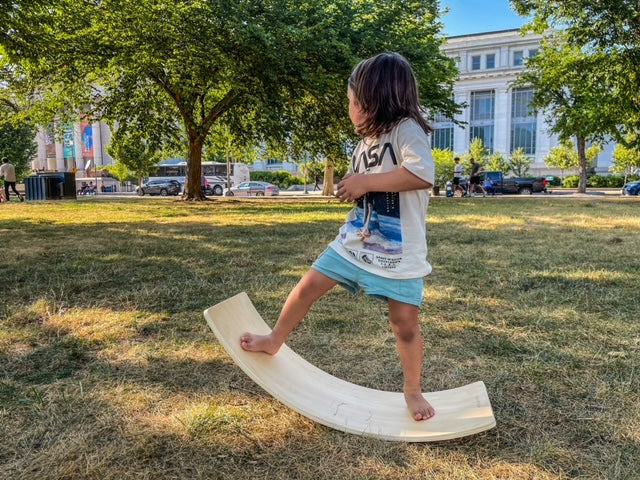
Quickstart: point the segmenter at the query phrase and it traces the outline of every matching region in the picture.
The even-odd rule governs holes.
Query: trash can
[[[24,179],[25,189],[25,196],[27,201],[42,200],[47,200],[46,191],[46,184],[44,178],[37,175],[32,175]]]
[[[25,178],[25,192],[26,200],[47,200],[67,198],[76,198],[75,181],[75,174],[70,172],[52,172],[50,173],[39,173]]]
[[[446,195],[446,197],[453,197],[454,195],[453,187],[452,182],[448,181],[447,180],[445,189]]]

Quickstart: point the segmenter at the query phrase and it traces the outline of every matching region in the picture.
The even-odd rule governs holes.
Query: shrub
[[[607,181],[607,187],[612,188],[620,188],[623,186],[624,182],[624,177],[619,175],[613,175],[606,177]]]
[[[548,186],[557,187],[561,186],[562,184],[562,180],[560,177],[556,176],[549,176],[551,177],[547,177]]]
[[[447,182],[452,179],[455,164],[454,159],[454,154],[451,150],[432,149],[432,155],[434,160],[435,170],[435,185],[444,188]]]
[[[587,186],[590,187],[594,187],[598,188],[607,187],[608,185],[608,181],[606,177],[597,175],[592,175],[587,178]]]
[[[305,182],[302,178],[293,176],[291,173],[284,170],[277,171],[257,171],[251,172],[251,180],[268,182],[276,185],[283,190],[293,185],[303,184]]]
[[[565,177],[563,181],[563,187],[570,188],[577,188],[579,183],[579,176],[577,175],[573,175],[571,176]]]

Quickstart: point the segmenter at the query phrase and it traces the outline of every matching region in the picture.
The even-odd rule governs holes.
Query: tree
[[[541,33],[545,32],[549,27],[556,27],[564,30],[567,43],[591,58],[581,66],[582,70],[575,73],[591,75],[597,79],[606,79],[612,94],[600,99],[599,118],[609,135],[624,143],[626,135],[640,130],[640,22],[638,22],[638,0],[511,0],[511,4],[520,15],[532,16],[532,20],[525,28]],[[640,146],[640,137],[634,137],[635,144]]]
[[[157,147],[147,139],[143,137],[143,132],[139,131],[132,132],[127,131],[120,127],[112,134],[111,141],[107,148],[108,153],[116,160],[116,165],[121,165],[137,177],[139,186],[143,184],[143,178],[153,172],[155,165],[161,160],[161,154]],[[113,170],[120,170],[125,171],[120,166]]]
[[[205,199],[200,186],[202,150],[215,124],[223,122],[242,146],[267,140],[286,142],[294,135],[307,136],[329,159],[344,154],[342,139],[353,135],[347,119],[345,96],[347,78],[356,61],[384,49],[399,50],[412,62],[420,79],[426,107],[453,114],[457,107],[450,97],[456,72],[453,61],[439,52],[438,2],[317,0],[312,2],[241,0],[177,0],[172,2],[111,0],[94,1],[78,0],[16,0],[0,10],[0,43],[3,47],[4,76],[14,98],[24,98],[22,109],[31,121],[46,124],[54,117],[76,119],[80,113],[117,122],[136,123],[150,136],[155,132],[166,134],[165,141],[186,145],[188,167],[184,199]]]
[[[454,153],[448,149],[432,149],[432,153],[435,169],[435,185],[439,187],[445,186],[447,182],[451,180],[453,176],[454,166],[455,168]]]
[[[636,172],[640,171],[640,149],[637,147],[627,147],[620,143],[616,145],[613,154],[613,164],[610,168],[611,172],[624,175],[624,183],[626,183],[629,175],[637,174]],[[634,139],[630,138],[628,140],[630,144],[635,144]]]
[[[16,175],[19,181],[29,172],[30,168],[29,163],[34,156],[37,150],[37,146],[34,141],[35,133],[35,129],[25,124],[18,126],[8,123],[0,124],[0,157],[7,157],[16,168]]]
[[[118,160],[117,160],[111,165],[106,165],[101,167],[100,170],[105,170],[111,175],[117,179],[120,183],[122,185],[129,179],[135,176],[125,164]]]
[[[579,180],[578,191],[582,193],[586,191],[587,168],[586,143],[592,141],[604,140],[614,126],[608,122],[607,116],[602,114],[602,106],[614,92],[608,76],[593,66],[602,62],[602,53],[587,53],[583,50],[568,44],[562,31],[542,39],[540,53],[529,60],[524,71],[519,76],[514,85],[533,87],[535,91],[531,107],[544,113],[546,122],[549,126],[551,131],[558,134],[561,140],[576,137],[579,166]]]
[[[467,158],[475,158],[473,159],[483,167],[488,160],[489,156],[489,149],[485,147],[481,138],[477,137],[470,142]]]
[[[564,171],[573,168],[579,168],[579,159],[573,143],[570,139],[564,139],[556,146],[550,149],[549,153],[545,156],[544,160],[546,165],[552,168],[557,168],[561,170],[561,177],[564,178]]]
[[[511,155],[510,159],[508,160],[509,170],[511,170],[516,177],[525,177],[528,173],[531,163],[531,158],[526,156],[522,148],[517,148]]]
[[[485,166],[485,170],[490,171],[501,171],[504,175],[510,170],[509,162],[505,158],[501,152],[495,152],[490,155],[487,162]]]

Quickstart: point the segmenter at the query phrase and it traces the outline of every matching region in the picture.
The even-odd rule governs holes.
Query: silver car
[[[225,193],[226,196],[275,196],[279,195],[279,190],[278,186],[267,182],[257,181],[249,181],[247,182],[243,182],[226,190]]]
[[[152,195],[159,195],[163,196],[172,195],[179,195],[181,188],[180,182],[176,180],[156,179],[152,179],[137,188],[137,192],[139,196],[144,196],[145,194]]]

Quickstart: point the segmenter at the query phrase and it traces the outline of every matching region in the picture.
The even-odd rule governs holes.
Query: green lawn
[[[337,432],[310,421],[273,400],[234,365],[208,328],[201,313],[205,308],[245,290],[268,323],[273,324],[290,289],[336,233],[349,207],[334,200],[217,200],[200,205],[165,199],[93,199],[0,205],[0,479],[418,479],[640,479],[640,200],[615,198],[547,198],[432,199],[427,224],[433,274],[426,279],[421,320],[426,349],[424,383],[428,390],[443,390],[482,379],[487,384],[498,428],[460,440],[422,444],[386,442]],[[288,344],[310,362],[345,380],[378,389],[401,391],[402,377],[384,303],[336,290],[318,302]]]

